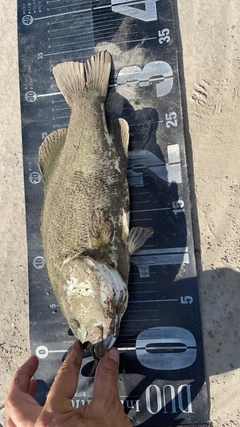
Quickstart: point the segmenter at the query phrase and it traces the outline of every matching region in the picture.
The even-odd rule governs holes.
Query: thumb
[[[118,380],[119,362],[119,354],[118,350],[113,346],[104,356],[100,361],[97,367],[95,377],[94,383],[93,398],[93,402],[96,403],[102,404],[110,399],[116,400],[120,402],[119,394],[117,384]]]

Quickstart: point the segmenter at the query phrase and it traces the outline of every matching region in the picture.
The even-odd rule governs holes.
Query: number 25
[[[170,126],[177,127],[177,116],[176,112],[172,112],[168,114],[165,114],[166,126],[168,128],[172,127]]]

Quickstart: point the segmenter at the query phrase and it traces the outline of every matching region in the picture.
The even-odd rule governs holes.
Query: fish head
[[[61,272],[61,293],[58,298],[60,302],[63,312],[75,337],[79,340],[87,350],[91,350],[96,358],[101,358],[114,343],[118,335],[120,326],[121,319],[126,309],[128,298],[127,285],[118,272],[107,264],[96,261],[89,257],[81,257],[72,259],[64,263]]]

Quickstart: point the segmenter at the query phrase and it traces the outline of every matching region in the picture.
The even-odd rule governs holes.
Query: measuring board
[[[56,85],[51,68],[61,61],[84,61],[98,51],[107,50],[111,53],[113,62],[106,111],[108,121],[121,117],[127,120],[130,130],[128,176],[131,198],[131,226],[145,226],[154,228],[154,234],[140,251],[132,256],[129,283],[129,305],[121,324],[121,331],[116,343],[121,355],[119,382],[119,392],[125,409],[134,425],[151,427],[184,425],[203,426],[208,424],[208,397],[205,379],[201,328],[189,199],[180,90],[173,0],[18,0],[18,23],[22,128],[29,268],[30,322],[30,337],[32,350],[39,358],[40,362],[36,377],[38,384],[37,400],[43,404],[54,377],[74,339],[54,297],[47,274],[41,240],[39,222],[43,197],[43,186],[37,165],[38,149],[43,139],[54,130],[68,126],[70,111]],[[77,391],[73,399],[74,408],[91,401],[93,387],[93,378],[91,374],[93,363],[91,353],[85,353]]]

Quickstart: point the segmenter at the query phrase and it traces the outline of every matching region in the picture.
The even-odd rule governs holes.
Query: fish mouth
[[[108,350],[114,343],[117,337],[116,330],[116,324],[113,333],[106,336],[104,333],[104,327],[101,322],[95,321],[91,328],[89,328],[89,325],[84,325],[80,326],[79,322],[75,319],[70,319],[69,326],[71,327],[72,331],[78,340],[82,343],[83,347],[86,351],[92,351],[94,359],[98,360],[104,356]]]
[[[106,354],[108,350],[112,347],[116,340],[116,336],[110,335],[110,336],[100,342],[93,344],[92,343],[88,341],[84,343],[83,348],[87,351],[91,351],[95,360],[99,360]]]

